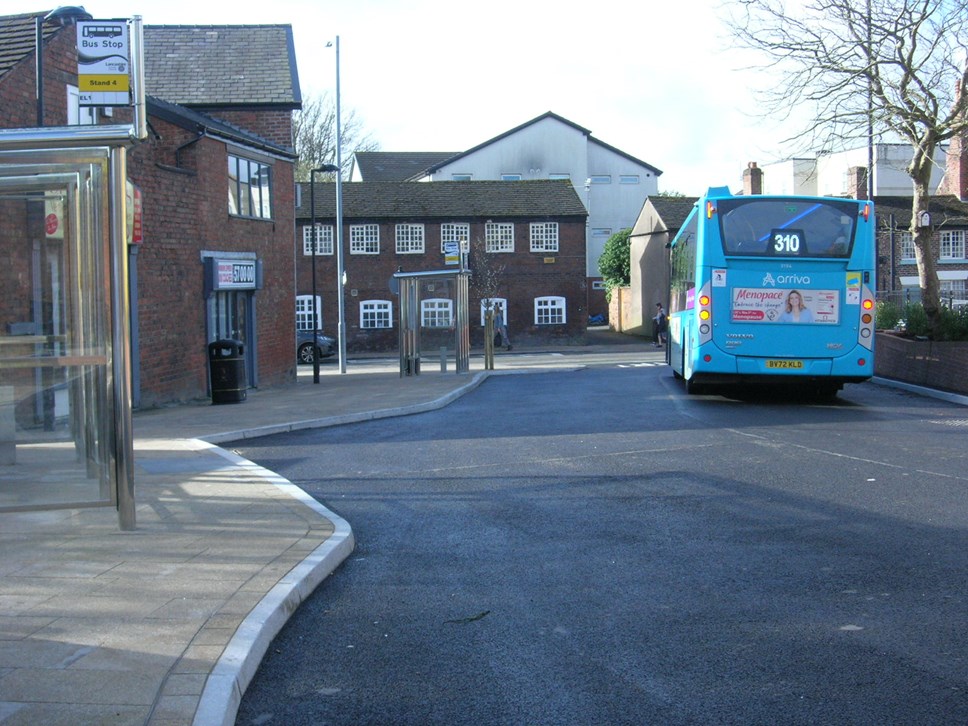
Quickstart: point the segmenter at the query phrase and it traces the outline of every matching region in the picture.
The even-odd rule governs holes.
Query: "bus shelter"
[[[443,343],[440,347],[445,347],[451,335],[455,354],[455,366],[457,375],[469,373],[470,340],[468,298],[470,272],[462,268],[458,270],[446,270],[394,273],[393,286],[398,287],[399,299],[399,357],[401,377],[420,374],[421,348]]]
[[[121,529],[135,528],[128,280],[127,276],[126,151],[136,140],[147,137],[144,109],[140,18],[132,22],[133,124],[0,129],[0,253],[5,261],[0,273],[0,403],[0,512],[93,507],[116,507]]]

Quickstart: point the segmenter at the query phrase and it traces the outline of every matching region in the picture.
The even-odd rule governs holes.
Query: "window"
[[[424,224],[396,224],[396,250],[397,254],[421,254],[425,252],[424,236]]]
[[[508,324],[507,313],[507,300],[503,298],[496,298],[490,298],[492,313],[496,316],[499,310],[505,313],[504,320],[506,326]],[[480,307],[480,322],[481,326],[484,326],[486,322],[486,300],[482,299]]]
[[[363,329],[369,329],[392,328],[392,302],[383,300],[368,300],[360,302],[360,327]]]
[[[84,107],[80,106],[80,96],[78,88],[72,85],[67,85],[68,119],[68,125],[89,125],[97,123],[95,107]]]
[[[521,181],[523,176],[519,173],[507,173],[501,175],[501,181]]]
[[[596,238],[601,238],[608,239],[611,235],[611,228],[592,228],[592,236]]]
[[[316,230],[316,255],[332,255],[334,250],[333,241],[333,225],[324,225],[317,223],[315,228]],[[313,253],[313,240],[312,229],[308,224],[302,227],[303,233],[303,254],[310,257]]]
[[[898,231],[897,235],[900,247],[900,254],[902,259],[915,259],[915,249],[913,237],[910,231]]]
[[[961,303],[965,303],[966,293],[966,280],[962,279],[960,280],[943,280],[939,281],[939,288],[940,296],[945,303],[950,297]]]
[[[943,260],[950,260],[954,259],[961,260],[965,260],[965,234],[964,230],[953,230],[940,232],[941,253],[940,258]]]
[[[530,223],[530,248],[531,252],[558,252],[559,246],[558,223],[552,223]]]
[[[564,324],[566,320],[565,298],[553,296],[535,298],[535,325],[547,325]]]
[[[316,326],[313,325],[313,295],[300,295],[296,297],[296,329],[301,331],[310,330],[318,330],[322,328],[322,306],[320,296],[316,296]]]
[[[513,223],[500,223],[486,222],[485,229],[486,252],[514,252],[514,227]]]
[[[571,178],[571,175],[567,173],[549,173],[549,179],[554,180],[559,180],[563,179],[567,180]]]
[[[421,318],[423,327],[432,328],[447,328],[451,326],[452,314],[452,301],[448,299],[433,298],[421,301]]]
[[[465,173],[456,173],[451,175],[452,181],[472,181],[472,175]]]
[[[589,178],[592,184],[611,184],[611,175],[593,175]]]
[[[379,254],[380,249],[379,238],[379,225],[375,224],[350,225],[350,254],[369,254],[374,255]]]
[[[445,253],[445,244],[449,242],[459,243],[463,240],[470,240],[470,225],[466,223],[443,223],[441,226],[441,253]]]
[[[271,167],[266,164],[236,156],[228,155],[228,173],[229,179],[228,192],[229,214],[237,216],[271,219]]]
[[[620,184],[627,184],[636,185],[640,183],[640,177],[637,175],[620,175],[619,180]]]

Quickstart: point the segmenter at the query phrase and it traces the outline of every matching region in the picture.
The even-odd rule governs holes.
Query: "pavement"
[[[136,529],[121,532],[115,509],[98,508],[0,514],[0,726],[150,725],[154,726],[234,724],[239,702],[272,640],[296,608],[353,551],[354,539],[351,525],[281,477],[217,445],[279,432],[417,413],[445,406],[492,375],[574,369],[607,359],[660,360],[662,354],[643,340],[603,331],[590,346],[497,353],[495,371],[483,371],[483,358],[472,356],[470,372],[457,375],[450,359],[446,373],[432,356],[423,358],[421,375],[400,377],[397,357],[347,361],[345,374],[333,359],[321,363],[319,384],[313,382],[312,367],[301,366],[295,384],[249,391],[245,402],[212,406],[208,401],[134,413]]]

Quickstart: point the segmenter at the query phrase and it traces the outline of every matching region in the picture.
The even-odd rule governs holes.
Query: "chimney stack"
[[[743,195],[760,195],[763,193],[762,188],[762,182],[763,172],[758,167],[756,162],[749,162],[747,168],[743,173]]]
[[[942,182],[938,190],[938,194],[951,194],[962,200],[968,199],[968,132],[963,132],[951,138],[947,152],[946,169]],[[960,100],[962,91],[960,83],[956,83],[956,103]]]
[[[855,166],[848,169],[847,193],[851,198],[860,200],[867,199],[867,188],[868,172],[867,167],[861,166]]]

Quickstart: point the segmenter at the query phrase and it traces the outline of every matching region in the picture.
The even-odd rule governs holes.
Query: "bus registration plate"
[[[803,369],[803,360],[766,360],[766,369]]]

